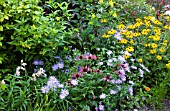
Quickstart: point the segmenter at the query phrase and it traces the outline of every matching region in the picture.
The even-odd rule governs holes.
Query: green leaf
[[[3,31],[3,26],[0,25],[0,31]]]

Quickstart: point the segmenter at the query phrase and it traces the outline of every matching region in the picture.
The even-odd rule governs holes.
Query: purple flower
[[[54,58],[56,58],[60,61],[58,62],[62,62],[63,61],[60,56],[54,56]]]
[[[49,81],[52,81],[54,83],[59,84],[59,81],[54,77],[56,76],[50,76]]]
[[[102,111],[104,111],[104,105],[99,104],[101,105],[99,105],[99,110]]]
[[[44,62],[43,61],[39,61],[39,65],[43,66],[44,64]]]
[[[35,65],[39,65],[39,60],[34,60],[33,64]]]
[[[111,88],[110,93],[111,94],[116,94],[118,92],[116,90],[112,90]]]
[[[58,65],[58,68],[63,69],[64,65],[63,62],[60,62],[56,65]]]
[[[115,80],[116,85],[117,84],[121,84],[122,82],[122,80],[118,79],[119,80]]]
[[[48,93],[50,89],[46,84],[45,86],[41,88],[43,94],[44,93]]]
[[[128,90],[131,96],[132,95],[133,97],[133,87],[129,87]]]
[[[126,81],[126,76],[125,75],[121,75],[120,77],[122,81]]]
[[[58,65],[56,64],[55,63],[52,67],[52,70],[55,71],[58,69]]]
[[[61,90],[61,95],[63,95],[68,96],[69,94],[68,90],[64,89]]]
[[[65,73],[68,74],[69,72],[68,68],[67,70],[66,68]]]

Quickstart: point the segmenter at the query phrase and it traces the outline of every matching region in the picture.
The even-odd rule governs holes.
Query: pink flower
[[[113,77],[111,76],[106,76],[102,79],[105,81],[110,82],[110,79]]]

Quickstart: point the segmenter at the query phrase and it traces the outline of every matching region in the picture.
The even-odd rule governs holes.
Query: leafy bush
[[[53,3],[52,5],[55,10],[54,12],[49,14],[46,11],[44,16],[44,9],[38,6],[39,0],[34,0],[32,1],[28,0],[24,0],[17,2],[9,0],[5,0],[7,1],[1,1],[1,24],[2,22],[1,29],[1,43],[0,47],[1,53],[0,60],[0,64],[4,63],[3,64],[1,72],[7,71],[3,69],[8,69],[12,68],[16,65],[15,63],[22,58],[24,58],[24,60],[31,61],[34,59],[41,57],[41,55],[46,56],[53,56],[53,50],[56,50],[58,46],[63,46],[65,43],[64,38],[68,37],[69,38],[72,34],[69,30],[65,31],[66,27],[67,21],[71,16],[72,15],[68,14],[69,10],[67,10],[68,6],[69,5],[65,2],[61,3],[62,4],[57,3]]]

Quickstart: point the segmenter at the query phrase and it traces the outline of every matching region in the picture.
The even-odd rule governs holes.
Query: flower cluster
[[[20,70],[21,70],[25,71],[25,67],[27,64],[22,61],[24,60],[21,60],[21,66],[18,66],[16,69],[15,75],[16,74],[18,76],[20,76]]]

